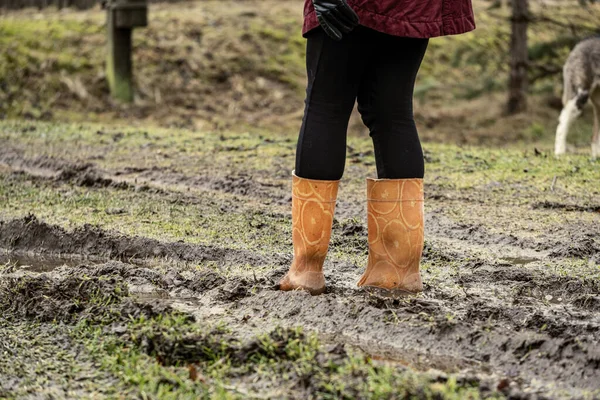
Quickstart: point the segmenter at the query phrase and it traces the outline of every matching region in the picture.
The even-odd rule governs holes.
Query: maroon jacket
[[[418,38],[427,38],[464,33],[475,29],[475,24],[471,0],[347,0],[348,3],[358,15],[360,20],[360,25],[391,35]],[[311,0],[305,0],[303,34],[315,28],[319,25]]]

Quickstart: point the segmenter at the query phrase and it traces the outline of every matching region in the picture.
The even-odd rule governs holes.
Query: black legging
[[[304,116],[297,146],[295,174],[305,179],[336,180],[342,177],[345,165],[347,126],[356,99],[364,123],[369,129],[374,145],[378,178],[392,179],[422,178],[424,174],[423,154],[413,116],[412,104],[415,79],[428,44],[428,39],[405,38],[388,35],[360,26],[338,42],[333,41],[319,27],[307,34],[307,66],[308,82]]]

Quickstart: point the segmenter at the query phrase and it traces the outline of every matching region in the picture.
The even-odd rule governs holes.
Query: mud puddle
[[[521,266],[525,265],[539,261],[541,261],[541,259],[532,257],[505,257],[499,260],[514,265]]]
[[[27,252],[13,252],[0,248],[0,266],[5,266],[33,273],[49,273],[61,269],[74,269],[82,266],[91,267],[101,266],[111,260],[107,258],[94,256],[87,256],[76,254],[63,254],[59,255]],[[146,260],[141,259],[137,260],[127,260],[132,267],[149,267],[157,263],[152,260]]]
[[[470,243],[464,240],[451,237],[439,236],[435,234],[428,235],[428,240],[432,247],[455,255],[446,261],[452,261],[452,258],[465,258],[466,255],[484,260],[491,260],[520,267],[542,261],[548,257],[548,252],[539,251],[529,248],[524,248],[513,244],[505,243],[487,243],[483,244],[477,243]]]
[[[18,268],[26,271],[39,273],[50,272],[60,267],[74,267],[82,263],[83,259],[75,259],[56,256],[29,255],[21,254],[10,254],[0,254],[0,265],[5,265]]]

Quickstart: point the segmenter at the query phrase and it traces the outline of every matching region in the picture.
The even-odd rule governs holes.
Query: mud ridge
[[[164,274],[155,269],[137,266],[117,261],[110,261],[103,264],[91,265],[81,264],[75,267],[63,266],[48,272],[38,273],[26,271],[14,265],[6,265],[0,268],[0,309],[5,317],[28,319],[44,322],[59,320],[66,323],[73,322],[75,317],[80,318],[100,315],[103,309],[110,309],[114,305],[121,305],[119,312],[123,312],[124,316],[155,315],[154,310],[171,310],[169,294],[185,293],[190,298],[195,298],[212,291],[211,299],[229,303],[251,295],[255,288],[268,287],[270,280],[264,278],[253,282],[243,278],[234,277],[229,280],[214,270],[188,271],[183,272],[173,268]]]
[[[135,266],[130,264],[117,261],[111,261],[106,263],[92,266],[83,264],[74,268],[67,267],[63,270],[55,270],[54,273],[93,277],[112,276],[118,276],[124,280],[132,293],[146,295],[167,294],[166,299],[171,295],[174,301],[183,295],[195,298],[211,292],[211,302],[231,303],[243,298],[251,296],[253,291],[273,287],[275,283],[267,276],[252,280],[241,277],[233,277],[227,278],[218,272],[211,270],[180,271],[176,269],[171,269],[167,272],[163,273],[151,268]]]
[[[199,295],[207,291],[221,286],[225,284],[226,280],[224,276],[212,270],[206,270],[189,272],[186,277],[176,269],[172,269],[164,274],[154,269],[145,267],[141,267],[117,261],[111,261],[106,263],[91,266],[82,264],[74,268],[67,267],[63,269],[55,270],[54,274],[96,277],[117,276],[122,279],[130,287],[138,287],[146,285],[150,285],[159,290],[171,291],[181,289],[187,289],[195,295]]]
[[[33,214],[19,219],[8,221],[0,221],[0,248],[12,251],[27,251],[39,253],[50,253],[77,254],[83,256],[94,256],[112,259],[125,260],[164,258],[173,260],[200,263],[210,261],[215,262],[219,265],[245,264],[260,265],[270,264],[283,265],[290,261],[285,257],[275,254],[268,257],[261,256],[249,251],[205,245],[161,242],[153,239],[115,235],[86,224],[71,231],[67,231],[61,227],[49,225],[39,220]]]
[[[552,247],[552,249],[549,254],[549,257],[554,258],[568,258],[597,259],[600,263],[600,242],[598,242],[597,236],[591,233],[582,233],[572,240],[562,242],[562,241]]]
[[[569,204],[554,202],[546,201],[535,203],[532,206],[533,209],[544,209],[559,210],[573,212],[581,212],[600,213],[600,205],[585,205]]]
[[[147,354],[158,358],[163,365],[178,365],[192,363],[198,363],[216,358],[228,357],[234,365],[246,362],[252,357],[261,356],[267,356],[282,362],[287,360],[294,361],[295,357],[286,353],[285,346],[289,341],[303,341],[307,338],[302,332],[292,329],[276,328],[265,335],[272,341],[273,349],[266,348],[264,341],[256,338],[242,344],[237,338],[223,329],[214,328],[208,332],[190,334],[182,336],[174,335],[166,331],[154,331],[150,330],[134,339],[137,345]],[[342,355],[346,356],[346,352],[342,349]]]

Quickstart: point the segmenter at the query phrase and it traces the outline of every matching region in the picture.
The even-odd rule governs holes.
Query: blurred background
[[[304,65],[305,40],[301,36],[302,0],[238,0],[150,2],[147,27],[133,30],[134,101],[130,104],[111,100],[106,77],[107,38],[106,13],[101,2],[94,0],[0,0],[0,119],[13,119],[107,122],[230,131],[260,129],[293,135],[297,133],[302,114],[306,77]],[[540,143],[550,148],[561,106],[562,67],[570,50],[578,41],[599,31],[600,7],[595,1],[575,0],[474,0],[478,30],[465,35],[432,39],[420,73],[415,94],[415,114],[422,138],[431,141],[497,145],[517,142]],[[569,137],[570,143],[588,149],[591,135],[592,113],[590,109],[577,121]],[[355,112],[351,124],[351,135],[364,135],[366,131]],[[511,65],[525,74],[515,82],[510,82]],[[526,43],[527,54],[516,54],[517,42]]]

